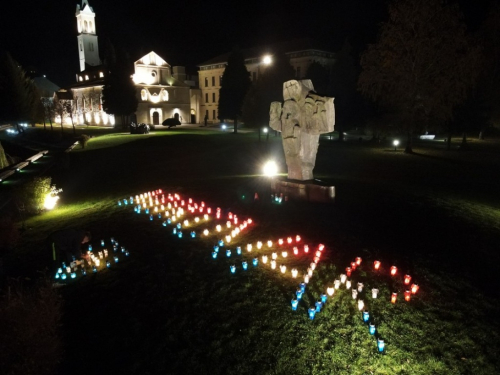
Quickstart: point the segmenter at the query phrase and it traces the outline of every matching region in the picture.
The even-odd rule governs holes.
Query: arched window
[[[93,26],[92,22],[89,22],[89,32],[93,32]]]
[[[147,99],[147,93],[146,89],[142,89],[141,92],[141,100],[146,101]]]
[[[169,99],[168,91],[166,90],[165,89],[162,93],[163,102],[164,101],[168,101]]]
[[[88,22],[86,21],[84,21],[84,26],[83,31],[86,32],[87,32],[88,28]]]

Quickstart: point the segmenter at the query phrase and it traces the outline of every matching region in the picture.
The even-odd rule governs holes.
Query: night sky
[[[243,48],[257,45],[275,43],[283,40],[304,37],[313,37],[331,46],[332,50],[338,49],[347,37],[356,52],[362,51],[366,43],[376,42],[378,24],[387,18],[385,0],[274,1],[232,2],[216,0],[208,1],[162,1],[144,0],[138,1],[88,0],[96,15],[96,25],[102,59],[106,38],[115,45],[125,47],[134,61],[153,49],[171,65],[194,66],[220,54],[230,51],[235,43]],[[6,50],[26,68],[33,67],[57,84],[62,86],[73,83],[75,75],[79,70],[75,10],[80,0],[18,1],[14,0],[7,5],[3,3],[0,18],[3,31],[0,35],[0,49]],[[475,29],[485,15],[488,0],[460,0],[460,5],[470,29]]]

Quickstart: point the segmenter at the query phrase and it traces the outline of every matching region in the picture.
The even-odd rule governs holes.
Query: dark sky
[[[377,41],[377,25],[386,19],[386,0],[350,0],[256,1],[244,2],[184,0],[178,1],[145,1],[88,0],[96,15],[96,23],[101,58],[107,37],[116,46],[124,46],[135,60],[153,49],[171,65],[192,66],[231,50],[234,44],[239,44],[242,48],[300,37],[313,37],[330,45],[332,49],[339,48],[346,37],[356,49],[361,51],[366,43]],[[8,5],[2,4],[1,20],[0,48],[8,51],[25,67],[32,66],[59,85],[71,84],[79,70],[75,10],[81,0],[12,0]],[[488,0],[458,0],[471,27],[476,27],[484,15]]]

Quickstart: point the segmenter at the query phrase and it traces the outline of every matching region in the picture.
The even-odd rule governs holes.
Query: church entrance
[[[196,124],[196,117],[195,110],[193,109],[191,109],[191,124]]]
[[[153,121],[153,125],[159,125],[159,114],[156,110],[154,113],[153,111],[152,117]]]

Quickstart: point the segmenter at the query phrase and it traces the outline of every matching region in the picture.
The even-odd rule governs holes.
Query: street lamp
[[[394,151],[396,151],[397,147],[399,144],[399,140],[394,140],[393,143],[394,147]]]
[[[263,171],[266,176],[272,177],[276,175],[278,171],[278,169],[277,164],[273,161],[269,161],[267,162],[266,162],[263,168]]]
[[[269,55],[265,55],[262,60],[262,63],[266,65],[270,65],[272,62],[272,57]]]

